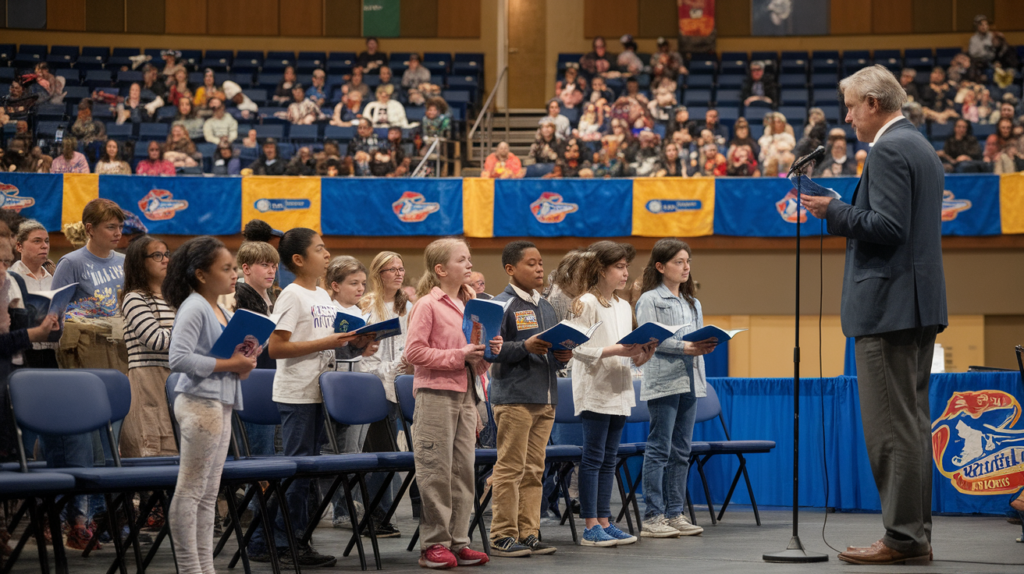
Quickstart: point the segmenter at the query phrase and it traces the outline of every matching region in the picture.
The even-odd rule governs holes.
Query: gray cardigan
[[[172,331],[169,353],[169,361],[172,377],[177,377],[174,386],[175,392],[189,394],[196,397],[215,400],[232,405],[235,410],[243,409],[240,381],[236,373],[228,372],[213,373],[217,360],[208,354],[224,329],[209,303],[200,294],[192,293],[178,309]],[[226,318],[230,320],[231,314],[221,307]]]

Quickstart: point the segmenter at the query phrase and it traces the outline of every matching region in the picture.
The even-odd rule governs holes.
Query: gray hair
[[[18,231],[16,239],[16,243],[24,243],[33,231],[41,230],[45,232],[48,230],[38,221],[33,219],[29,219],[22,221],[18,227]]]
[[[848,89],[860,102],[869,97],[876,100],[881,111],[889,113],[900,111],[907,100],[906,92],[893,74],[886,68],[880,65],[875,65],[863,69],[840,81],[839,85],[840,97],[844,98]]]

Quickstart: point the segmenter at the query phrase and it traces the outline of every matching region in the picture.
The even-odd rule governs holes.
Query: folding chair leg
[[[574,467],[573,463],[567,463],[564,469],[560,471],[558,479],[560,487],[562,491],[566,505],[565,512],[568,516],[571,531],[574,544],[580,545],[579,537],[571,507],[571,499],[569,495],[569,480],[568,476]]]
[[[121,574],[128,574],[124,564],[125,549],[121,537],[121,529],[117,515],[117,507],[114,503],[114,499],[109,493],[105,493],[104,496],[107,508],[107,518],[115,548],[117,560]]]
[[[30,525],[34,530],[37,546],[41,571],[45,574],[49,574],[50,570],[46,544],[44,534],[43,524],[41,514],[36,499],[32,497],[26,500],[30,506],[29,511],[30,521]],[[60,536],[60,530],[58,530],[55,536]]]
[[[703,468],[703,466],[707,459],[702,460],[698,459],[697,469],[700,477],[705,494],[712,523],[712,525],[716,525],[717,521],[713,507],[708,483]]]
[[[748,491],[752,505],[754,514],[755,514],[756,523],[759,527],[761,524],[758,508],[751,484],[745,465],[745,459],[741,467]]]
[[[474,503],[475,513],[474,520],[479,530],[482,544],[484,552],[489,555],[490,553],[490,549],[489,540],[485,528],[482,515],[483,513],[483,508],[478,494],[480,490],[479,480],[474,495]],[[472,533],[473,523],[470,524],[470,540],[472,540]]]
[[[128,538],[125,543],[131,543],[139,574],[144,574],[143,562],[140,543],[138,537],[138,530],[134,506],[134,494],[126,491],[123,495],[123,505],[125,509],[126,519],[126,524],[129,530]]]
[[[53,540],[55,571],[60,573],[67,574],[69,570],[68,564],[62,537],[59,535],[53,538],[52,533],[56,532],[61,533],[60,513],[56,511],[56,498],[52,496],[45,500],[45,508],[49,509],[46,513],[48,514],[51,534]],[[40,511],[39,520],[42,521],[42,513]]]
[[[617,468],[616,470],[615,477],[621,500],[624,507],[627,505],[627,497],[623,483],[622,477]],[[631,535],[634,534],[634,529],[632,523],[632,519],[628,511],[625,516],[627,523],[628,530]]]
[[[361,539],[361,533],[356,510],[352,496],[352,484],[347,476],[343,475],[346,502],[348,507],[350,520],[352,524],[357,552],[362,570],[367,570],[367,566],[364,548]]]
[[[223,549],[225,545],[235,531],[230,523],[222,534],[217,544],[214,549],[213,556],[217,557]],[[254,490],[251,488],[244,493],[243,498],[238,504],[238,508],[247,508],[255,494]],[[233,568],[238,559],[237,551],[228,568]],[[257,523],[254,519],[253,524]]]
[[[376,567],[377,571],[382,569],[379,549],[375,529],[374,521],[369,510],[366,510],[367,525]],[[370,500],[368,489],[365,480],[365,474],[361,473],[357,475],[363,501]],[[356,535],[360,534],[357,530]]]
[[[629,505],[632,505],[638,526],[638,530],[642,530],[642,519],[639,511],[636,494],[639,485],[642,478],[642,467],[638,474],[637,479],[633,480],[627,464],[623,461],[622,466],[626,479],[626,484],[630,485],[630,490],[627,495],[626,503],[620,511],[617,521],[621,521],[623,513],[628,513],[629,509]]]
[[[407,552],[412,552],[418,540],[419,536],[419,525],[418,525],[412,536],[409,544],[407,548]]]
[[[29,522],[25,531],[12,551],[10,556],[4,562],[2,570],[2,574],[8,574],[11,570],[19,557],[29,538],[36,535],[36,530],[34,526],[32,513],[29,511]],[[40,544],[37,538],[37,544],[45,550],[45,544]],[[27,499],[22,505],[28,508],[29,504]],[[41,563],[41,571],[48,572],[48,568],[43,570]],[[59,523],[56,531],[60,532]]]
[[[113,539],[112,525],[108,517],[106,524],[98,524],[98,528],[93,534],[86,547],[82,553],[82,557],[86,558],[90,556],[91,552],[94,551],[99,543],[99,538],[105,528]],[[113,498],[115,506],[120,504],[122,495],[119,494]],[[107,511],[109,516],[110,507],[108,506]]]
[[[343,480],[340,474],[333,481],[317,507],[316,511],[311,516],[310,523],[305,530],[299,540],[300,545],[307,545],[311,539],[315,527],[311,528],[312,524],[312,517],[321,517],[332,500],[336,492],[340,486]]]
[[[687,489],[685,497],[686,504],[689,510],[691,524],[696,525],[696,521],[693,506],[692,501],[689,494]]]
[[[155,538],[152,545],[143,561],[143,569],[147,568],[154,558],[164,539],[168,537],[169,533],[169,523],[166,519],[163,525]],[[152,498],[155,504],[160,502],[164,509],[166,517],[166,512],[169,506],[167,502],[168,498],[161,491],[154,491]],[[171,548],[173,550],[173,544]]]
[[[231,532],[235,535],[238,543],[240,555],[244,570],[247,574],[251,574],[251,567],[247,551],[243,542],[244,538],[238,518],[238,511],[237,502],[235,499],[233,490],[230,486],[226,488],[226,498],[229,514],[231,519],[229,526],[226,531]],[[274,574],[280,574],[280,566],[277,560],[272,558],[271,563]],[[256,484],[254,488],[260,488]]]
[[[296,574],[301,574],[298,546],[285,499],[285,489],[279,481],[273,479],[269,484],[274,493],[285,528],[285,534],[293,562]],[[261,510],[267,518],[265,520],[265,527],[268,534],[268,546],[272,560],[276,559],[276,545],[273,541],[273,530],[270,521],[267,501],[264,492],[257,485],[256,492],[257,500]]]
[[[743,463],[741,461],[740,469],[736,473],[718,514],[718,519],[720,522],[730,502],[742,473],[743,467]]]

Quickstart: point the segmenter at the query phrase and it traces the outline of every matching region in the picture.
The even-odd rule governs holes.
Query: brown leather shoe
[[[909,563],[914,564],[927,564],[931,559],[932,555],[931,550],[926,554],[914,553],[902,553],[888,547],[880,541],[867,549],[860,551],[848,551],[839,554],[838,558],[845,562],[862,565],[888,565]]]
[[[847,547],[846,552],[851,553],[860,553],[874,551],[881,547],[884,547],[882,540],[879,540],[872,544],[873,545],[863,547],[849,546]]]

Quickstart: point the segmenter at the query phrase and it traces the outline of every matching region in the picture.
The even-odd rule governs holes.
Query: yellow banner
[[[99,174],[64,173],[63,181],[62,226],[82,221],[82,213],[86,204],[90,201],[99,197]]]
[[[1024,234],[1024,173],[1001,174],[1000,187],[1000,206],[1002,230],[1002,234]]]
[[[465,178],[463,182],[463,218],[464,236],[469,237],[488,238],[493,236],[494,208],[494,180],[482,178]]]
[[[715,179],[698,177],[696,178],[643,178],[633,180],[633,203],[632,234],[636,236],[657,237],[691,237],[712,235],[715,204]]]
[[[299,227],[311,228],[321,233],[321,186],[319,177],[254,176],[242,178],[242,225],[253,219],[260,219],[265,221],[275,229],[286,231]],[[351,217],[345,211],[345,206],[331,206],[330,213],[338,217]]]

